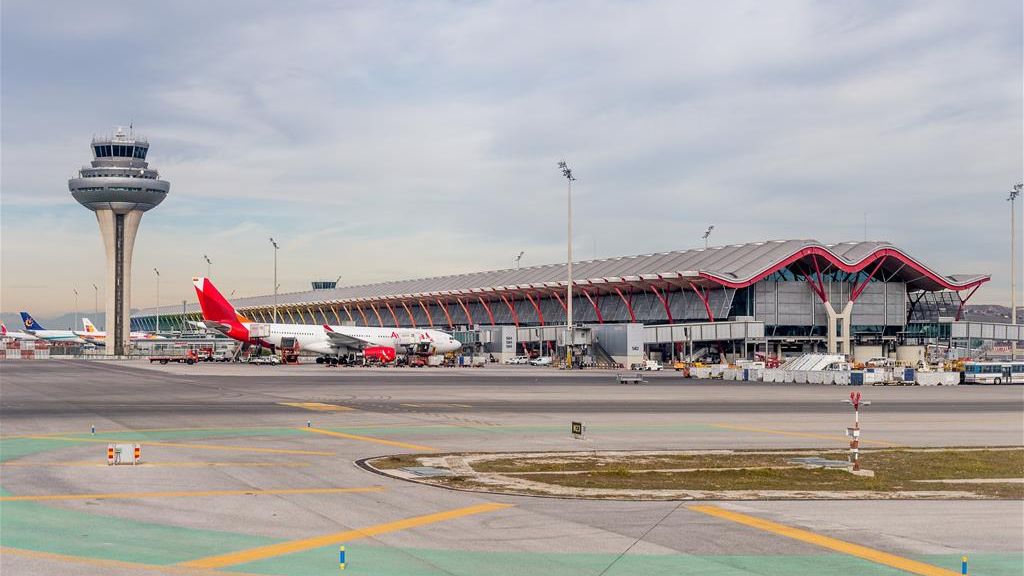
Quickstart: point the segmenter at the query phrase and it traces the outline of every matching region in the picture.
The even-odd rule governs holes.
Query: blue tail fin
[[[20,313],[26,330],[44,330],[44,328],[37,323],[28,313],[24,311]]]

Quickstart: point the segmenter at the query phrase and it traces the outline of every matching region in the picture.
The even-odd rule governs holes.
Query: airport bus
[[[1024,362],[995,362],[969,361],[964,363],[963,383],[968,384],[1024,384]]]

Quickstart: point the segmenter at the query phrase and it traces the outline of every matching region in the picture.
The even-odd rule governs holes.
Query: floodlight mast
[[[706,230],[702,236],[704,240],[705,244],[705,249],[709,248],[708,247],[709,242],[709,238],[715,226],[711,225],[706,229]]]
[[[1016,269],[1016,235],[1015,231],[1016,213],[1015,202],[1021,192],[1024,183],[1018,183],[1013,186],[1006,201],[1011,201],[1011,323],[1016,326],[1017,322],[1016,283],[1017,278]],[[1016,361],[1017,339],[1011,340],[1011,361]]]
[[[273,238],[269,236],[269,240],[273,247],[274,251],[273,278],[274,285],[273,288],[273,322],[277,323],[278,292],[277,269],[277,253],[279,249],[279,246]]]
[[[573,299],[572,295],[573,285],[573,263],[572,240],[572,182],[576,180],[571,169],[564,160],[557,164],[568,183],[567,198],[567,294],[566,309],[568,338],[566,342],[566,369],[572,369],[572,347],[574,343],[573,332]]]

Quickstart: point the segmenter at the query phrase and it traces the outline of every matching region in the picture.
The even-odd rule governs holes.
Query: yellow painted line
[[[310,463],[268,462],[155,462],[133,465],[137,468],[156,467],[185,468],[218,467],[273,467],[290,468],[309,467]],[[99,467],[105,468],[109,466],[105,460],[98,462],[94,460],[80,461],[12,461],[0,462],[0,466],[31,467]]]
[[[314,402],[278,402],[279,405],[294,407],[308,410],[329,412],[340,411],[350,411],[354,409],[346,406]]]
[[[0,555],[10,555],[38,559],[96,566],[104,568],[132,570],[138,571],[143,570],[166,574],[176,574],[200,576],[218,576],[222,575],[239,576],[256,576],[251,574],[232,571],[227,572],[170,565],[156,565],[69,555],[15,548],[3,546],[0,550]]]
[[[160,446],[177,447],[193,449],[265,453],[320,456],[334,456],[335,452],[252,447],[181,443],[140,440],[61,437],[47,436],[29,436],[29,438],[48,440],[101,443],[137,443],[149,446]]]
[[[713,424],[714,427],[730,430],[754,432],[788,436],[812,438],[830,440],[838,440],[848,442],[850,438],[840,435],[832,435],[790,431],[743,426],[726,424]],[[860,444],[869,444],[890,447],[898,447],[901,445],[885,441],[861,439]]]
[[[181,566],[197,568],[222,568],[316,548],[345,543],[355,539],[371,537],[383,534],[422,526],[472,515],[508,508],[512,504],[490,503],[451,510],[443,512],[414,517],[364,528],[351,530],[303,539],[279,543],[226,554],[201,558],[179,564]]]
[[[299,428],[308,432],[344,438],[380,444],[421,451],[434,452],[440,451],[438,449],[428,446],[407,443],[366,436],[349,434],[316,428]]]
[[[922,576],[955,576],[959,573],[867,547],[756,517],[728,510],[712,505],[690,505],[689,509],[803,542],[821,547]]]
[[[227,496],[242,495],[271,495],[304,494],[357,493],[368,492],[377,492],[385,490],[383,486],[373,486],[369,487],[343,488],[274,489],[266,490],[257,489],[239,490],[189,491],[132,492],[81,494],[29,495],[0,497],[0,501],[49,501],[72,500],[113,499],[135,499],[158,498]]]

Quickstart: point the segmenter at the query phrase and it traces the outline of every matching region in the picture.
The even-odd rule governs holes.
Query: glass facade
[[[109,158],[107,157],[145,159],[149,148],[142,146],[137,146],[112,144],[110,145],[94,145],[94,153],[96,158]]]

